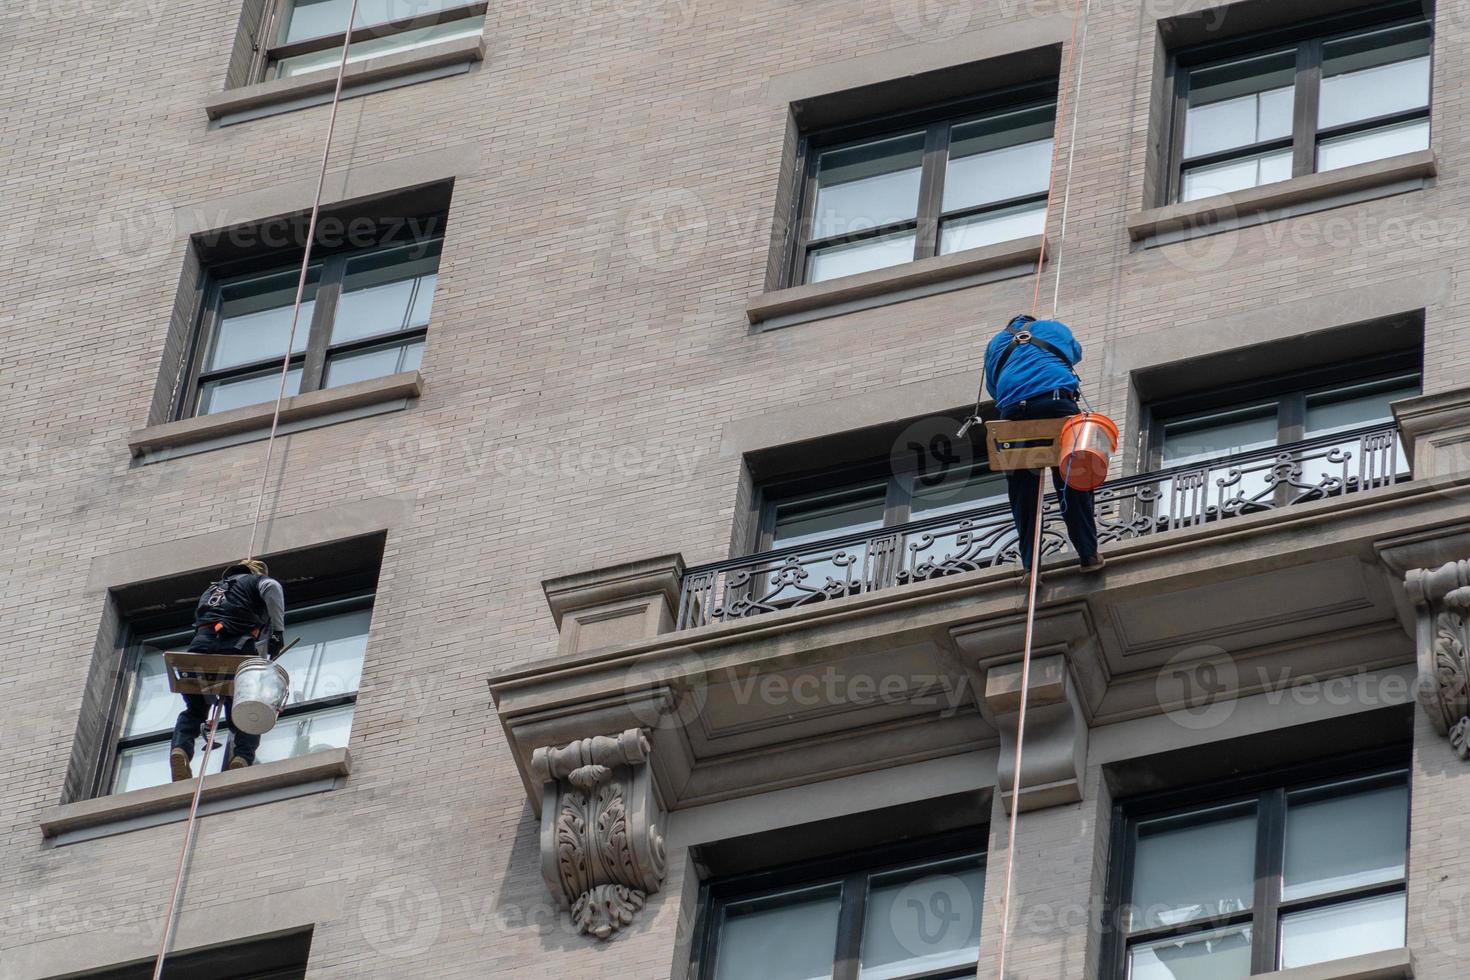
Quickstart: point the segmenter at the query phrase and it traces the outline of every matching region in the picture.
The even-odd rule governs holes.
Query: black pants
[[[215,695],[182,694],[186,707],[177,717],[171,744],[172,748],[182,748],[192,760],[195,742],[207,724],[209,711]],[[256,655],[256,648],[251,637],[200,630],[187,648],[187,652]],[[247,764],[253,763],[261,736],[238,731],[232,724],[232,697],[223,697],[224,719],[233,736],[232,743],[233,756],[243,759]]]
[[[1069,538],[1083,563],[1090,563],[1097,555],[1098,549],[1093,492],[1075,490],[1066,484],[1059,470],[1052,469],[1052,481],[1058,494]],[[1031,550],[1035,529],[1037,500],[1040,473],[1032,470],[1007,471],[1009,503],[1019,537],[1018,547],[1024,567],[1029,570],[1032,563]],[[1009,421],[1068,417],[1079,413],[1078,404],[1072,399],[1048,397],[1028,400],[1005,413],[1004,418]]]

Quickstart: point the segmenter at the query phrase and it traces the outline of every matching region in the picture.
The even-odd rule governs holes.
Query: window
[[[1121,863],[1113,869],[1120,935],[1109,971],[1115,980],[1226,980],[1404,946],[1405,936],[1405,876],[1408,830],[1408,783],[1406,770],[1393,770],[1300,783],[1263,783],[1240,795],[1205,805],[1178,805],[1178,797],[1121,809]]]
[[[458,0],[359,0],[348,63],[400,53],[444,41],[482,35],[487,3]],[[266,56],[267,78],[282,78],[336,68],[340,62],[347,19],[352,7],[352,0],[279,0],[272,44]]]
[[[1382,10],[1371,20],[1333,21],[1308,29],[1217,45],[1179,54],[1174,67],[1174,177],[1170,200],[1186,201],[1236,191],[1427,148],[1429,144],[1431,27],[1418,4]]]
[[[348,744],[371,616],[371,593],[293,607],[288,593],[287,642],[301,638],[279,661],[291,676],[290,698],[275,727],[262,737],[256,756],[257,764],[282,760]],[[168,755],[174,722],[183,707],[181,698],[169,690],[162,652],[183,649],[194,634],[189,621],[179,622],[176,628],[139,631],[124,660],[126,679],[110,792],[119,793],[170,782]],[[228,751],[230,732],[221,725],[209,771],[218,772]],[[202,734],[193,754],[196,771],[202,756]]]
[[[799,233],[787,277],[789,284],[813,283],[1043,233],[1051,165],[1055,107],[1055,86],[1030,86],[983,100],[971,100],[922,114],[813,133],[804,140]]]
[[[431,314],[442,242],[438,236],[405,242],[387,241],[375,247],[325,254],[310,268],[292,348],[292,360],[284,393],[288,396],[419,368]],[[300,258],[294,263],[263,259],[214,267],[191,367],[192,380],[180,407],[180,416],[206,415],[274,400],[279,389],[281,364],[291,327],[293,306],[300,274]]]
[[[984,854],[954,851],[930,856],[876,855],[727,880],[709,886],[705,911],[707,931],[696,974],[702,980],[815,980],[820,977],[847,980],[935,980],[975,976],[984,886]]]
[[[1288,377],[1251,386],[1237,386],[1221,395],[1180,399],[1151,406],[1150,469],[1171,468],[1308,440],[1318,440],[1393,423],[1392,402],[1421,394],[1421,377],[1403,356],[1378,360],[1383,371],[1361,376],[1359,367]],[[1406,472],[1408,463],[1400,451],[1399,461]],[[1345,439],[1341,447],[1351,449],[1351,440]]]
[[[306,976],[314,927],[269,936],[200,949],[175,951],[167,957],[162,974],[163,980],[301,980]],[[151,958],[86,974],[87,980],[151,980],[156,961]]]

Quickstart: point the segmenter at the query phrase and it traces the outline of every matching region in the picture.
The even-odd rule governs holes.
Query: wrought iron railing
[[[683,582],[676,628],[685,629],[1014,562],[1019,558],[1017,536],[1005,501],[988,506],[828,540],[796,549],[767,552],[687,569]],[[1291,444],[1228,456],[1111,481],[1095,492],[1095,511],[1100,543],[1106,544],[1394,484],[1410,478],[1394,426],[1380,425]],[[1044,511],[1042,555],[1059,553],[1069,547],[1056,497],[1048,496]]]

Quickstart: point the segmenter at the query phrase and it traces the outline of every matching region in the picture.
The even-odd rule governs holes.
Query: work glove
[[[278,631],[274,631],[270,633],[268,640],[268,646],[269,658],[273,660],[279,657],[284,647],[284,634]]]

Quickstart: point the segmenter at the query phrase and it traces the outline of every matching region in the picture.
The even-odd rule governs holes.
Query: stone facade
[[[312,925],[309,978],[684,978],[699,904],[699,845],[996,784],[998,740],[869,769],[828,766],[817,776],[681,808],[641,780],[683,764],[658,738],[692,685],[579,728],[550,725],[512,746],[485,682],[562,658],[577,664],[600,655],[562,634],[578,616],[549,608],[544,584],[671,554],[694,566],[728,557],[752,495],[743,454],[965,405],[990,331],[1031,302],[1033,280],[1020,275],[765,331],[753,328],[747,302],[765,291],[793,102],[1066,41],[1070,4],[593,0],[490,6],[483,54],[463,71],[343,102],[326,196],[344,202],[441,179],[455,182],[420,391],[399,410],[302,429],[276,445],[262,550],[274,554],[374,533],[385,542],[347,773],[323,791],[210,814],[201,821],[177,942],[183,950]],[[39,980],[147,958],[156,946],[183,828],[177,820],[62,845],[42,833],[57,806],[85,798],[71,783],[112,683],[96,666],[116,642],[118,589],[222,565],[245,548],[265,443],[254,441],[152,462],[133,458],[128,438],[151,422],[179,352],[169,344],[193,234],[309,207],[328,113],[321,105],[213,127],[206,106],[220,94],[238,38],[237,0],[13,1],[0,14],[0,95],[6,210],[1,243],[6,482],[0,757],[0,979]],[[1470,302],[1460,270],[1469,260],[1470,93],[1458,64],[1470,31],[1470,0],[1440,0],[1435,15],[1432,177],[1420,188],[1151,248],[1133,241],[1150,169],[1160,20],[1211,8],[1208,3],[1093,3],[1077,115],[1075,155],[1058,311],[1078,332],[1091,399],[1137,446],[1140,376],[1379,318],[1422,316],[1425,397],[1454,398],[1470,367]],[[1015,891],[1026,919],[1014,933],[1008,975],[1027,980],[1098,977],[1114,770],[1135,759],[1413,702],[1413,600],[1371,590],[1404,626],[1343,703],[1249,690],[1220,723],[1199,729],[1155,709],[1108,713],[1079,676],[1054,685],[1067,792],[1020,816]],[[1408,942],[1420,979],[1463,977],[1470,854],[1460,845],[1470,772],[1436,719],[1415,708]],[[611,786],[639,797],[636,877],[546,875],[545,803],[578,788],[558,750],[632,728],[653,733],[580,793]],[[1463,440],[1434,442],[1433,485],[1408,529],[1370,526],[1378,511],[1359,509],[1357,537],[1394,577],[1470,558]],[[1237,558],[1224,536],[1168,544],[1156,557],[1171,589],[1211,580]],[[671,625],[662,580],[638,594],[634,620],[605,630],[628,650]],[[1330,547],[1337,512],[1326,506],[1297,527],[1302,548]],[[597,889],[626,889],[615,910],[576,918],[568,910]],[[1005,846],[1005,808],[993,795],[990,894]],[[986,902],[979,975],[995,962],[998,907]],[[984,671],[955,654],[954,672],[985,692]],[[1247,1],[1214,5],[1226,31]],[[985,602],[1008,602],[994,573]],[[524,760],[545,749],[539,783]],[[871,654],[883,636],[848,637]],[[1295,368],[1325,355],[1303,344]],[[1303,17],[1332,8],[1303,0]]]

